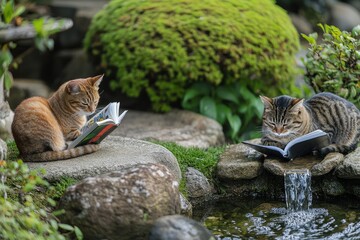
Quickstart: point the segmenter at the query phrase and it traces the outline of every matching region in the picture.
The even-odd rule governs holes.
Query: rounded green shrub
[[[299,47],[299,39],[297,33],[285,11],[279,7],[271,0],[185,0],[169,1],[151,0],[146,1],[130,0],[113,0],[94,17],[85,39],[85,49],[111,80],[110,85],[113,90],[119,89],[128,96],[137,97],[143,94],[147,95],[155,111],[168,111],[172,104],[180,102],[187,87],[197,81],[206,82],[214,85],[227,84],[242,81],[251,89],[257,93],[275,95],[292,86],[295,72],[294,56]]]

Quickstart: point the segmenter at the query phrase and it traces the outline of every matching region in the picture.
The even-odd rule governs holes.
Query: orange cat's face
[[[65,99],[73,110],[81,115],[88,115],[94,112],[98,104],[100,96],[98,92],[100,83],[104,75],[83,79],[78,79],[69,81],[65,85],[66,92]]]

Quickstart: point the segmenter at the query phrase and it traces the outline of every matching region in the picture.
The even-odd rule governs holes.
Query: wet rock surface
[[[300,157],[290,161],[278,159],[273,159],[269,158],[265,159],[264,164],[264,168],[270,172],[275,175],[282,176],[287,170],[296,169],[307,169],[311,172],[312,176],[319,176],[327,174],[331,171],[343,161],[343,155],[339,153],[329,153],[323,160],[319,157],[310,155],[308,156]]]
[[[169,216],[162,217],[157,220],[152,228],[150,233],[149,240],[204,240],[215,239],[209,230],[204,227],[203,225],[198,222],[180,215],[175,215]]]

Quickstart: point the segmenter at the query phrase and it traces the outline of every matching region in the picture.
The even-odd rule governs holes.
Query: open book
[[[127,111],[128,110],[124,111],[120,116],[120,104],[121,103],[117,102],[110,103],[104,108],[90,119],[85,125],[82,129],[82,134],[75,139],[74,141],[69,144],[68,148],[74,148],[78,146],[89,144],[97,144],[99,143],[114,130],[119,126]]]
[[[257,144],[251,143],[243,140],[243,143],[252,148],[260,152],[269,156],[273,156],[288,159],[293,159],[297,157],[306,155],[311,153],[314,151],[330,145],[330,138],[327,133],[326,133],[321,130],[316,130],[314,131],[294,139],[288,143],[284,149],[274,146],[268,146]]]

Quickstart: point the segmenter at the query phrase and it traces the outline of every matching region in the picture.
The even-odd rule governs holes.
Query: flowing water
[[[308,169],[301,170],[303,169],[297,170],[289,170],[284,174],[284,178],[285,198],[287,208],[289,212],[302,211],[306,211],[311,209],[312,202],[311,181],[311,175]]]
[[[360,239],[360,203],[357,201],[348,201],[342,200],[341,205],[329,202],[317,203],[312,204],[311,184],[311,177],[308,171],[291,171],[284,176],[285,192],[286,202],[271,202],[259,199],[239,200],[232,199],[220,201],[213,205],[195,211],[196,219],[204,223],[207,228],[213,233],[216,238],[220,240],[255,239],[299,239],[303,240],[324,239],[332,240],[339,239]]]

